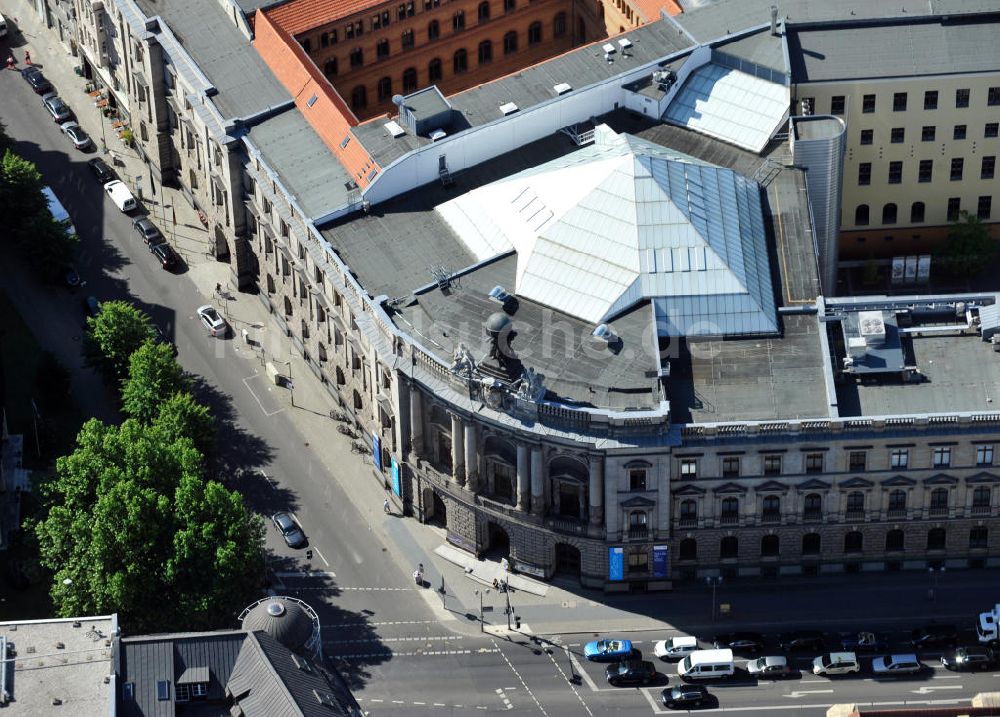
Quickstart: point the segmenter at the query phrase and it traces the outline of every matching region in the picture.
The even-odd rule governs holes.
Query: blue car
[[[858,633],[841,633],[841,646],[843,650],[858,652],[886,652],[889,648],[889,636],[883,633],[860,632]]]
[[[587,643],[584,647],[584,655],[587,660],[592,661],[617,661],[628,657],[632,654],[633,650],[631,641],[622,639],[607,639]]]

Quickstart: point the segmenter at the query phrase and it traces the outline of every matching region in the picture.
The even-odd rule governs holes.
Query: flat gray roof
[[[14,668],[14,674],[6,686],[13,687],[12,702],[4,711],[11,710],[13,715],[38,716],[70,713],[75,717],[105,717],[113,712],[115,697],[112,684],[103,681],[113,673],[113,650],[112,643],[117,627],[115,616],[99,616],[63,619],[18,621],[0,623],[0,634],[16,648],[17,659],[7,665]],[[62,700],[61,706],[53,706],[53,699]],[[80,626],[73,627],[76,620]]]
[[[311,127],[297,108],[292,108],[252,127],[248,134],[249,140],[260,150],[262,158],[270,168],[278,174],[283,184],[294,196],[305,213],[311,217],[319,216],[347,203],[348,191],[344,185],[352,179],[335,156]]]
[[[792,126],[796,138],[808,140],[815,139],[825,139],[835,137],[843,131],[843,126],[841,122],[831,117],[818,116],[814,117],[793,117]]]
[[[996,42],[997,29],[1000,25],[1000,13],[976,18],[938,19],[931,21],[902,20],[869,25],[859,24],[841,24],[829,27],[805,28],[790,28],[788,36],[793,82],[800,83],[822,81],[921,76],[983,72],[997,72],[1000,67],[1000,43]]]
[[[786,71],[782,36],[771,34],[769,28],[738,39],[716,45],[714,49],[726,54],[772,70],[783,75]]]
[[[184,48],[192,57],[199,68],[219,91],[211,100],[225,118],[243,118],[292,99],[247,39],[238,29],[219,3],[200,0],[136,0],[145,15],[162,17]]]

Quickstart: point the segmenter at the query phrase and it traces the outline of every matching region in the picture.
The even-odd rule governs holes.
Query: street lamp
[[[292,376],[292,372],[290,360],[288,361],[282,361],[288,366],[288,386],[290,393],[290,398],[291,406],[295,408],[294,399],[294,386]]]
[[[712,596],[711,611],[712,621],[715,622],[716,618],[716,592],[717,586],[723,582],[723,578],[720,574],[719,576],[706,576],[706,583],[712,586]]]
[[[928,573],[932,580],[932,587],[929,588],[928,593],[928,599],[935,602],[940,575],[946,571],[946,567],[944,565],[937,567],[932,566],[928,567]]]
[[[483,598],[484,594],[489,594],[489,588],[481,591],[476,589],[475,594],[479,596],[479,600],[480,604],[479,609],[479,619],[481,630],[481,632],[484,632],[484,619]]]

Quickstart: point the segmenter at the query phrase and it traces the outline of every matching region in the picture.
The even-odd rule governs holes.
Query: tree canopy
[[[172,347],[165,343],[158,343],[148,340],[132,353],[129,359],[129,376],[123,381],[122,392],[123,409],[127,414],[145,424],[150,424],[160,411],[160,404],[178,392],[186,390],[190,384],[185,375],[183,370],[173,356]]]
[[[102,303],[100,311],[96,317],[88,317],[85,351],[92,362],[98,365],[109,379],[121,380],[127,378],[132,354],[145,343],[154,339],[155,331],[148,316],[130,303],[123,301],[107,301]]]
[[[977,217],[966,211],[962,211],[959,220],[950,227],[946,242],[938,255],[954,273],[964,275],[975,274],[987,267],[996,255],[997,243],[990,235],[989,228]]]

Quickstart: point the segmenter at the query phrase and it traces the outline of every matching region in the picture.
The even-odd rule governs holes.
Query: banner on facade
[[[623,580],[624,573],[623,558],[623,547],[609,547],[609,556],[608,579],[614,581],[619,581]]]
[[[383,471],[381,451],[380,440],[377,434],[373,433],[372,436],[372,448],[373,462],[375,466],[379,471]]]
[[[477,552],[475,543],[454,532],[449,531],[447,535],[447,541],[452,544],[469,552],[477,556]]]
[[[669,578],[669,545],[653,545],[653,576],[657,578]]]
[[[391,456],[391,467],[392,489],[396,496],[402,497],[401,494],[401,474],[400,467],[394,456]]]

